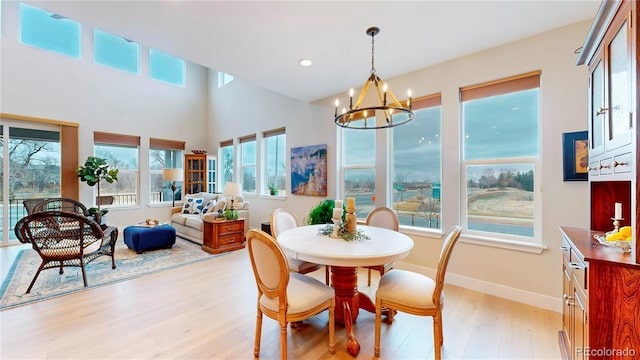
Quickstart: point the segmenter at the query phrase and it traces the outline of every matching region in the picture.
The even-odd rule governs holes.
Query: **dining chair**
[[[435,281],[429,277],[413,272],[395,269],[384,275],[381,279],[376,293],[375,338],[374,353],[377,358],[380,354],[380,341],[382,309],[387,308],[389,312],[388,320],[392,322],[394,310],[400,311],[419,316],[433,316],[435,359],[441,359],[441,347],[443,343],[442,314],[442,308],[444,301],[443,289],[446,269],[454,247],[461,233],[461,226],[455,224],[445,235],[440,254]]]
[[[273,211],[270,219],[271,235],[277,240],[279,234],[292,228],[298,227],[300,223],[295,215],[291,212],[283,208],[278,208]],[[289,257],[287,257],[290,270],[301,274],[306,274],[320,269],[323,265],[300,260]],[[330,285],[329,266],[325,266],[325,281],[326,285]]]
[[[329,310],[329,350],[331,354],[335,353],[334,335],[335,331],[335,294],[334,289],[311,277],[289,271],[289,267],[284,252],[273,237],[260,230],[250,230],[247,235],[248,250],[258,289],[258,294],[254,356],[259,357],[262,323],[262,315],[264,314],[278,322],[280,326],[281,350],[281,359],[287,359],[287,324],[304,320],[326,310]]]
[[[390,229],[390,230],[399,231],[399,221],[396,213],[392,209],[385,207],[378,207],[371,211],[366,218],[366,225]],[[380,277],[393,268],[394,263],[389,263],[387,264],[370,266],[366,266],[368,274],[368,278],[367,283],[369,287],[371,284],[371,270],[375,270],[380,272]]]

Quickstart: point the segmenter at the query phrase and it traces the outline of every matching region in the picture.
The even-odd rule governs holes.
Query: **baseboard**
[[[560,313],[562,312],[562,303],[561,299],[524,290],[510,287],[451,273],[447,273],[446,282],[450,284],[514,301],[541,308]],[[408,270],[423,274],[431,277],[435,276],[437,270],[403,262],[397,262],[395,267],[401,269]]]

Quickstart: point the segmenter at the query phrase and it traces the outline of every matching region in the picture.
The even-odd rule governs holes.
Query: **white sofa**
[[[189,197],[203,199],[203,207],[211,200],[215,201],[215,206],[205,213],[183,213],[184,206],[171,208],[171,224],[176,230],[176,235],[197,243],[203,244],[203,240],[204,222],[212,222],[219,216],[219,210],[223,211],[231,204],[217,194],[203,192],[199,193],[186,195]],[[239,217],[244,219],[244,234],[249,230],[249,202],[245,201],[241,195],[234,197],[234,208],[238,211]]]

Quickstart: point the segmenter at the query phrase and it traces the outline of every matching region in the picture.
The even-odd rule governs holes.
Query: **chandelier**
[[[371,66],[370,75],[354,105],[353,100],[354,90],[350,88],[349,97],[349,108],[343,107],[341,112],[338,110],[340,103],[337,98],[335,102],[335,121],[336,125],[346,128],[359,129],[373,129],[388,128],[404,124],[412,120],[415,114],[411,109],[411,90],[409,89],[407,93],[408,100],[404,102],[400,102],[391,91],[386,83],[385,83],[377,76],[374,64],[374,38],[381,30],[377,27],[371,27],[366,30],[366,34],[371,36]],[[371,84],[374,85],[379,103],[379,105],[365,107],[361,105]]]

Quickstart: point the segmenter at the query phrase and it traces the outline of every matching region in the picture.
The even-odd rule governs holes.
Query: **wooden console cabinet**
[[[205,221],[203,227],[204,225],[203,243],[202,250],[212,254],[216,254],[241,249],[245,247],[244,240],[244,219],[237,219],[239,220],[223,221]]]
[[[633,256],[614,247],[601,246],[592,236],[603,232],[561,226],[563,261],[563,326],[559,336],[559,340],[564,358],[573,360],[582,359],[637,359],[640,355],[640,265],[633,261]]]
[[[637,22],[640,14],[640,2],[628,0],[611,0],[602,2],[577,60],[577,65],[587,65],[589,72],[588,94],[589,164],[588,168],[590,223],[583,229],[562,227],[563,279],[563,325],[558,337],[564,359],[640,359],[640,225],[638,221],[640,214],[640,145],[640,130],[637,125],[637,115],[640,110],[637,87],[640,82],[640,27]],[[632,227],[631,253],[623,253],[620,249],[599,244],[593,237],[613,230],[614,203],[622,203],[622,220],[620,225]]]

